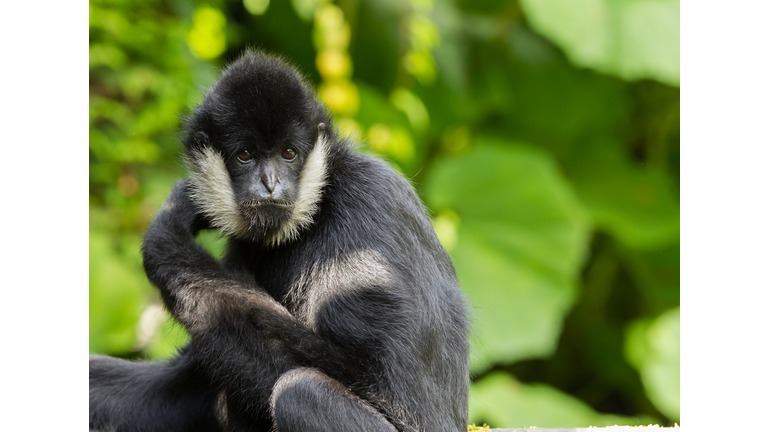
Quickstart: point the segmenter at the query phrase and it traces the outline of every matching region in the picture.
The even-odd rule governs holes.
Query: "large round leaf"
[[[625,346],[625,355],[627,359],[639,372],[648,397],[659,410],[672,420],[680,420],[680,308],[673,308],[652,321],[638,320],[628,328]]]
[[[645,416],[631,418],[614,415],[599,414],[585,403],[576,398],[544,384],[522,384],[509,375],[498,372],[489,375],[479,382],[472,384],[469,403],[469,422],[477,424],[484,422],[495,428],[516,428],[523,427],[554,428],[571,428],[595,426],[600,427],[612,425],[637,425],[656,423],[655,419]]]
[[[508,143],[487,140],[468,154],[439,162],[425,183],[425,198],[429,206],[438,213],[449,210],[458,214],[458,230],[455,237],[455,245],[446,244],[453,259],[462,288],[469,296],[477,314],[472,366],[476,371],[497,363],[507,363],[526,358],[542,357],[554,352],[563,320],[574,299],[576,278],[584,258],[589,232],[586,214],[549,157],[532,149]]]
[[[679,85],[680,65],[680,0],[521,0],[521,5],[531,26],[560,46],[575,64],[614,74],[629,79],[652,78],[671,85]]]

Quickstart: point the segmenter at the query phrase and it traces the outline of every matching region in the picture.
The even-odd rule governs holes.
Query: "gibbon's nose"
[[[271,165],[267,165],[264,169],[261,174],[261,181],[262,183],[270,194],[274,192],[276,185],[278,181],[277,174],[273,167]]]

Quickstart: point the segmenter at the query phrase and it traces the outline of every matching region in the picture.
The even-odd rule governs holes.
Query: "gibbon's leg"
[[[297,368],[283,374],[275,384],[270,403],[274,423],[278,432],[303,432],[307,431],[320,432],[334,432],[379,431],[396,432],[395,427],[385,419],[385,417],[364,400],[353,394],[340,383],[314,368]]]
[[[145,432],[222,431],[214,409],[218,393],[213,386],[201,373],[191,350],[186,349],[174,360],[159,362],[135,362],[109,357],[91,355],[89,361],[89,426],[91,430],[115,432]]]

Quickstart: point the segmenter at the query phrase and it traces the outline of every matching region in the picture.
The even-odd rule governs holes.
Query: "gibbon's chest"
[[[257,284],[264,288],[270,295],[282,304],[298,319],[315,330],[321,314],[333,314],[333,309],[342,304],[349,298],[358,297],[362,294],[371,290],[381,290],[393,284],[395,280],[390,266],[382,253],[372,249],[360,249],[344,251],[329,256],[315,257],[310,254],[284,253],[259,253],[251,262]]]

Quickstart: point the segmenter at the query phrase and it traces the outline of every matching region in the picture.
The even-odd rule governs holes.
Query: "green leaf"
[[[242,0],[245,7],[251,14],[256,15],[263,15],[269,7],[269,0]]]
[[[608,231],[626,245],[638,249],[652,249],[679,243],[680,227],[680,210],[679,199],[673,194],[674,188],[668,174],[661,169],[633,164],[623,152],[622,145],[613,141],[594,140],[575,148],[567,162],[569,175],[580,198],[592,215],[595,225]]]
[[[470,298],[477,314],[472,366],[475,371],[497,363],[547,356],[555,350],[564,316],[572,305],[576,292],[576,280],[586,252],[589,230],[586,214],[550,158],[540,152],[518,145],[486,139],[470,153],[438,163],[425,183],[425,200],[434,211],[453,210],[457,216],[458,234],[455,246],[450,250],[461,286]]]
[[[199,244],[208,251],[211,255],[217,259],[221,259],[224,257],[226,249],[227,239],[219,230],[205,230],[198,233],[196,240]]]
[[[627,251],[624,258],[631,277],[640,289],[639,293],[643,296],[643,300],[648,306],[650,314],[657,315],[680,304],[680,244],[676,243],[665,248],[646,251]]]
[[[291,3],[296,13],[302,20],[307,21],[311,21],[314,16],[315,10],[320,6],[328,2],[324,0],[291,0]]]
[[[477,424],[486,423],[495,428],[513,428],[534,426],[538,428],[570,428],[594,426],[599,427],[614,425],[633,425],[654,423],[654,419],[648,417],[632,418],[613,415],[604,415],[595,411],[582,401],[545,384],[521,384],[510,375],[500,372],[495,372],[487,376],[477,383],[472,383],[469,402],[469,422]]]
[[[560,46],[573,63],[629,79],[652,78],[671,85],[680,85],[680,0],[521,0],[521,5],[531,26]]]
[[[166,312],[164,312],[161,319],[162,320],[154,336],[149,342],[145,349],[151,359],[164,359],[174,356],[178,351],[182,347],[188,342],[189,337],[183,326],[176,321]]]
[[[364,128],[368,128],[375,124],[381,123],[390,126],[399,125],[405,127],[410,127],[410,123],[407,116],[403,113],[399,111],[389,102],[384,94],[379,90],[364,83],[356,83],[359,91],[360,99],[360,110],[354,117]]]
[[[419,121],[426,122],[423,126],[427,126],[429,121],[428,114],[421,101],[414,94],[406,95],[393,93],[393,97],[387,100],[382,93],[374,88],[364,84],[359,84],[360,110],[355,118],[364,129],[360,138],[364,140],[368,148],[387,159],[391,159],[407,173],[411,175],[418,171],[422,166],[415,158],[417,150],[416,145],[422,143],[415,134],[408,116],[415,116]],[[399,98],[402,106],[405,102],[421,106],[407,108],[394,106],[392,101]],[[409,114],[405,111],[410,110],[415,112]],[[405,100],[411,98],[416,100]]]
[[[625,357],[639,372],[648,397],[661,412],[672,420],[680,420],[680,309],[676,308],[668,311],[652,321],[647,320],[636,320],[627,330],[625,349]]]
[[[148,283],[143,277],[143,273],[135,261],[126,253],[119,253],[112,239],[102,231],[90,229],[89,237],[89,351],[95,353],[119,354],[131,351],[136,341],[136,325],[145,304],[148,290]],[[138,246],[133,253],[138,254]]]

